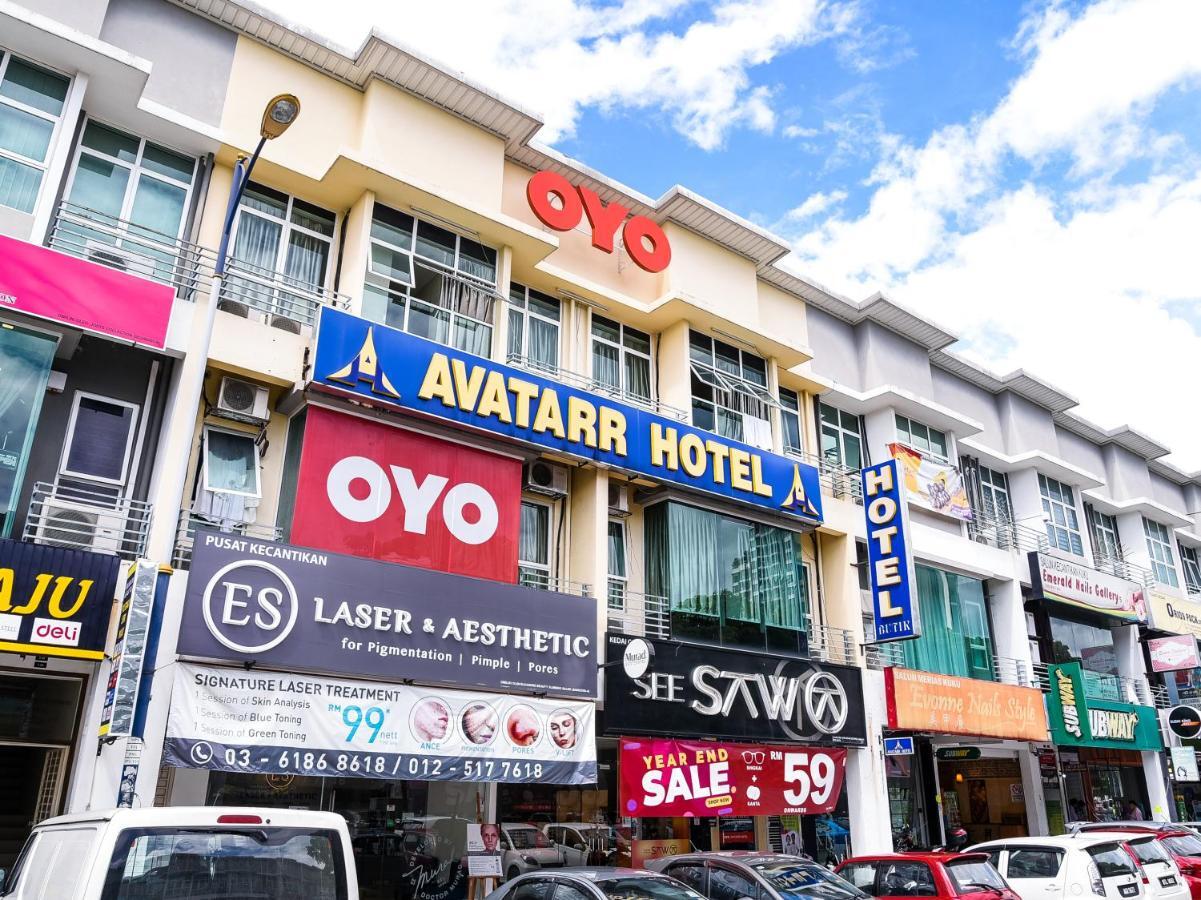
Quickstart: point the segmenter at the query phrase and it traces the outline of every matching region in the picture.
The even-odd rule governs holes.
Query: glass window
[[[937,891],[931,870],[925,862],[884,862],[879,864],[881,869],[879,887],[881,896],[937,896]]]
[[[1010,848],[1007,875],[1012,878],[1053,878],[1057,876],[1063,859],[1063,852],[1048,848]]]
[[[1182,568],[1184,572],[1186,590],[1192,594],[1201,593],[1201,558],[1196,547],[1178,543],[1180,551]]]
[[[945,862],[946,871],[959,892],[964,894],[985,891],[994,893],[1005,890],[1006,884],[990,862],[977,860],[952,860]]]
[[[899,441],[914,449],[939,458],[948,462],[948,441],[945,433],[921,423],[898,414],[895,418],[898,437]]]
[[[709,877],[709,890],[707,895],[710,900],[741,900],[745,898],[752,900],[757,900],[759,895],[758,884],[750,878],[739,873],[723,868],[714,866],[710,868]]]
[[[559,353],[561,306],[557,299],[522,285],[514,283],[511,287],[508,323],[508,362],[523,364],[552,373],[557,372],[559,365]]]
[[[983,582],[979,580],[923,565],[915,565],[922,630],[920,637],[900,643],[905,666],[911,669],[994,681],[991,638]]]
[[[496,251],[377,203],[373,210],[370,253],[362,306],[364,317],[479,356],[491,356]],[[518,333],[523,342],[546,351],[544,334],[519,326]],[[557,331],[554,350],[557,365]]]
[[[1197,857],[1201,856],[1201,839],[1191,834],[1181,834],[1179,835],[1167,836],[1160,839],[1168,848],[1173,855]]]
[[[550,507],[545,504],[522,500],[520,512],[520,526],[518,580],[520,584],[547,589],[550,585]]]
[[[644,875],[635,875],[630,877],[611,878],[594,882],[600,890],[609,900],[704,900],[698,894],[668,878],[662,877],[648,877]]]
[[[203,487],[205,491],[260,497],[259,468],[258,451],[255,436],[208,427],[204,433]]]
[[[1071,487],[1040,473],[1038,477],[1048,540],[1051,546],[1076,555],[1083,555],[1083,546],[1075,506],[1074,493]]]
[[[610,609],[621,610],[625,608],[625,600],[628,579],[626,553],[626,536],[624,522],[612,519],[608,524],[608,605]]]
[[[1176,569],[1172,547],[1171,533],[1167,527],[1158,522],[1143,518],[1144,530],[1154,575],[1157,582],[1174,587],[1179,587],[1179,580]]]
[[[821,451],[823,458],[829,462],[857,470],[862,468],[864,464],[862,439],[859,417],[837,409],[822,402],[819,406],[821,437]]]
[[[670,598],[673,634],[680,638],[795,653],[803,642],[808,624],[808,586],[798,534],[779,528],[750,522],[674,502],[663,502],[646,509],[646,555],[648,594]]]
[[[13,877],[3,884],[7,894],[13,894],[19,885],[21,896],[45,900],[65,900],[73,894],[70,888],[83,880],[85,866],[90,863],[97,830],[93,825],[44,832],[24,847]]]
[[[784,449],[799,452],[804,452],[802,437],[800,403],[800,396],[794,391],[782,387],[778,390],[781,407],[782,441]]]
[[[136,405],[76,392],[60,473],[115,484],[124,484],[136,426],[138,410]]]
[[[766,361],[754,354],[697,332],[690,332],[690,343],[692,402],[692,425],[769,451],[772,447],[770,407],[782,405],[766,388]]]
[[[1086,672],[1107,676],[1119,674],[1112,631],[1108,628],[1053,616],[1049,618],[1052,643],[1053,662],[1062,662],[1080,661]]]
[[[1108,878],[1136,874],[1135,865],[1131,857],[1118,846],[1103,845],[1086,849],[1102,878]]]
[[[556,883],[548,879],[535,879],[527,880],[520,884],[512,893],[513,900],[549,900]]]
[[[648,403],[652,400],[651,368],[651,336],[646,333],[594,313],[591,317],[592,377],[594,387],[637,402]]]
[[[853,885],[869,894],[876,895],[876,888],[877,863],[857,863],[846,866],[839,872],[839,876],[848,881]]]
[[[703,863],[686,863],[674,865],[668,869],[667,874],[681,881],[699,893],[704,894],[706,889],[705,878],[706,869]]]
[[[574,885],[563,882],[559,882],[556,887],[556,891],[554,895],[554,900],[593,900],[592,896]]]
[[[1089,515],[1092,531],[1094,557],[1099,566],[1109,571],[1114,571],[1124,559],[1115,518],[1089,507]],[[1120,566],[1123,572],[1126,567]]]
[[[863,893],[850,885],[847,881],[818,864],[803,862],[794,859],[776,857],[765,861],[750,860],[747,864],[769,883],[782,900],[852,900],[863,897]],[[764,891],[763,898],[770,897],[768,893]]]
[[[1003,523],[1012,521],[1012,509],[1006,473],[1002,473],[980,465],[979,471],[982,500],[985,515]]]
[[[51,146],[70,82],[66,77],[49,71],[5,52],[0,50],[0,204],[27,213],[33,212],[39,194]]]
[[[23,479],[32,452],[33,440],[58,341],[49,335],[18,328],[5,322],[0,322],[0,406],[0,537],[7,537],[11,530]]]

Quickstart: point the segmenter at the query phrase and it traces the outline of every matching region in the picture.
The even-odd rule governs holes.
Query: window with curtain
[[[137,405],[76,391],[68,433],[58,474],[116,485],[124,485],[128,474],[128,465],[132,450],[139,409]]]
[[[332,212],[257,183],[249,182],[241,199],[232,230],[230,257],[233,263],[222,287],[222,297],[239,301],[261,311],[311,324],[315,317],[315,295],[324,291],[332,249],[336,218]]]
[[[1186,590],[1191,594],[1201,594],[1201,558],[1196,547],[1183,544],[1178,542],[1180,552],[1182,568],[1184,572]]]
[[[908,446],[927,454],[938,457],[945,461],[949,461],[948,452],[948,441],[945,433],[899,414],[895,416],[898,440]]]
[[[90,256],[92,248],[118,247],[122,253],[97,255],[98,261],[119,260],[130,271],[171,281],[177,273],[178,259],[173,243],[182,236],[196,168],[196,159],[91,120],[85,125],[70,181],[68,201],[78,209],[77,214],[98,224],[92,229],[74,222],[61,222],[57,240],[79,255]]]
[[[377,203],[373,210],[369,260],[363,298],[363,317],[480,356],[491,356],[496,251],[470,239]]]
[[[520,284],[514,283],[510,286],[508,324],[508,362],[529,366],[552,374],[558,371],[561,307],[559,300]]]
[[[1120,568],[1124,572],[1126,567],[1117,565],[1124,559],[1115,518],[1089,507],[1088,513],[1095,559],[1100,567],[1110,572]]]
[[[897,642],[903,653],[903,665],[908,668],[942,674],[994,681],[992,642],[982,581],[928,566],[916,565],[915,569],[922,633],[919,638]]]
[[[648,403],[652,400],[651,370],[651,338],[649,334],[594,313],[591,317],[591,377],[595,388],[635,402]]]
[[[1168,528],[1162,524],[1144,517],[1143,522],[1145,535],[1153,573],[1157,583],[1179,588],[1179,580],[1175,565],[1171,534]]]
[[[528,586],[546,589],[551,586],[550,565],[550,507],[545,504],[522,500],[520,511],[518,583]]]
[[[983,466],[978,467],[982,501],[985,515],[1001,523],[1007,523],[1012,521],[1012,509],[1006,473],[996,471]]]
[[[720,644],[795,653],[804,645],[808,624],[808,583],[801,558],[800,535],[788,530],[742,520],[675,502],[664,502],[646,509],[645,517],[647,581],[649,594],[669,598],[673,636]]]
[[[1040,473],[1038,477],[1048,539],[1051,546],[1076,555],[1083,555],[1083,547],[1072,488]]]
[[[233,432],[206,426],[204,434],[203,489],[209,492],[261,497],[258,451],[255,436],[247,433]]]
[[[836,408],[825,403],[820,403],[819,408],[822,456],[829,462],[857,470],[864,466],[863,445],[859,417]]]
[[[626,592],[628,580],[627,563],[626,531],[624,522],[620,520],[610,520],[608,524],[608,608],[622,611],[625,607]]]
[[[690,331],[690,354],[693,425],[763,449],[772,449],[770,409],[782,405],[767,389],[767,362],[754,354],[695,331]]]
[[[781,387],[778,392],[781,407],[782,441],[784,449],[796,452],[804,452],[801,427],[800,398],[797,392]]]
[[[0,50],[0,204],[27,213],[33,213],[42,185],[46,167],[70,82],[68,78]]]

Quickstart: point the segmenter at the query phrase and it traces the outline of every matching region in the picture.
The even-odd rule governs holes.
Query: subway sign
[[[1153,707],[1088,697],[1084,670],[1079,662],[1048,665],[1050,689],[1046,699],[1052,740],[1056,745],[1155,751],[1163,750],[1156,712]]]
[[[109,620],[114,599],[119,563],[117,557],[9,540],[0,540],[0,652],[99,660],[103,658]]]
[[[707,432],[690,425],[329,308],[321,309],[313,383],[381,405],[399,408],[686,487],[787,514],[815,523],[822,521],[818,472],[813,466]]]
[[[898,461],[891,459],[861,470],[874,622],[873,642],[880,643],[918,637],[921,633],[920,618],[911,550],[908,541],[908,511]]]

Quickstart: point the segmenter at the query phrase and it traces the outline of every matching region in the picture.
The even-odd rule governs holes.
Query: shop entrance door
[[[67,747],[41,747],[12,744],[0,744],[0,794],[5,800],[0,807],[0,868],[11,870],[18,854],[33,825],[42,820],[58,813],[67,751]]]

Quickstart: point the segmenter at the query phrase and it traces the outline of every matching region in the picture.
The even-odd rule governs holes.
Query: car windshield
[[[1087,851],[1096,865],[1102,878],[1133,874],[1135,870],[1133,861],[1121,848],[1113,845],[1103,845],[1091,848]]]
[[[269,827],[249,829],[193,828],[124,829],[119,835],[105,885],[104,900],[129,900],[146,897],[171,897],[177,900],[216,897],[253,897],[257,900],[346,900],[345,867],[336,831]]]
[[[1161,863],[1170,863],[1171,859],[1166,849],[1161,846],[1156,839],[1147,840],[1131,841],[1129,845],[1135,856],[1143,865]]]
[[[700,894],[671,878],[642,875],[606,879],[596,882],[596,886],[611,900],[705,900]]]
[[[848,882],[820,866],[794,861],[779,860],[747,863],[767,881],[779,895],[787,900],[794,898],[827,898],[831,900],[849,900],[868,896]]]
[[[1161,838],[1162,843],[1166,845],[1171,853],[1178,856],[1194,856],[1201,857],[1201,839],[1193,835],[1181,834]]]
[[[1004,890],[1005,886],[1004,880],[988,860],[962,859],[960,860],[950,860],[945,864],[947,872],[957,887],[959,893],[970,893],[976,891]]]
[[[513,848],[517,850],[544,848],[549,846],[549,842],[542,832],[532,827],[507,827],[505,832]]]

